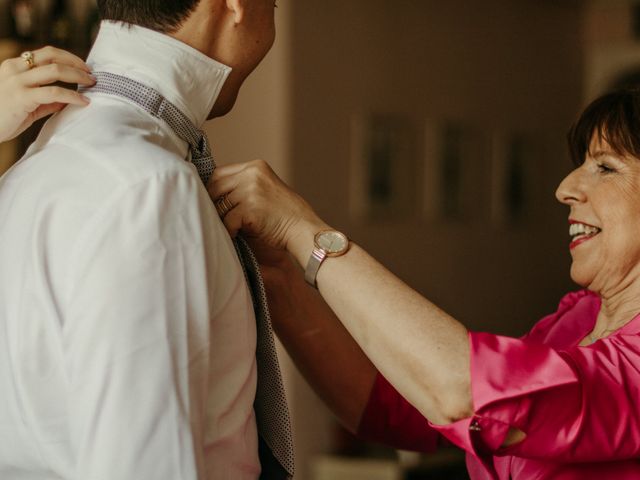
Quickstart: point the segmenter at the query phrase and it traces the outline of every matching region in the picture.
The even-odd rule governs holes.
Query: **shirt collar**
[[[177,107],[199,128],[206,120],[232,68],[214,60],[188,45],[169,36],[143,27],[118,22],[102,21],[98,35],[87,61],[92,71],[104,71],[125,76],[138,81],[156,90]]]

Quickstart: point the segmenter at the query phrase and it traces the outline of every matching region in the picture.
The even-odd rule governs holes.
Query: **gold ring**
[[[20,57],[25,61],[29,69],[31,69],[35,67],[35,60],[34,55],[32,51],[26,51],[22,53]]]
[[[215,206],[220,218],[224,218],[228,213],[228,212],[234,208],[234,206],[228,198],[227,193],[217,199],[215,202]]]

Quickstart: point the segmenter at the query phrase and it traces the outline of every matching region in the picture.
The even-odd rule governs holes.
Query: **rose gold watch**
[[[310,257],[305,270],[305,281],[317,289],[317,274],[320,267],[327,257],[337,257],[343,255],[348,251],[350,244],[349,239],[341,232],[333,230],[324,230],[317,233],[314,238],[314,249]]]

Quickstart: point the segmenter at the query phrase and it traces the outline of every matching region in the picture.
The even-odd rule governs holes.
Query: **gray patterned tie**
[[[294,456],[289,413],[277,355],[266,294],[257,261],[247,242],[239,236],[234,242],[235,247],[252,295],[257,324],[257,341],[256,354],[258,369],[257,391],[254,405],[260,438],[259,446],[262,469],[261,479],[269,480],[292,479],[294,472]],[[205,134],[199,129],[176,107],[154,90],[132,79],[106,72],[94,72],[97,82],[92,88],[81,88],[81,91],[93,91],[122,97],[136,104],[155,117],[165,121],[178,136],[189,144],[192,160],[205,186],[216,166]]]

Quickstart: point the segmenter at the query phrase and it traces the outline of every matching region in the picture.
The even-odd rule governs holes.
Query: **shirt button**
[[[478,432],[482,430],[482,428],[477,420],[473,420],[470,425],[469,428],[470,431],[478,431]]]

